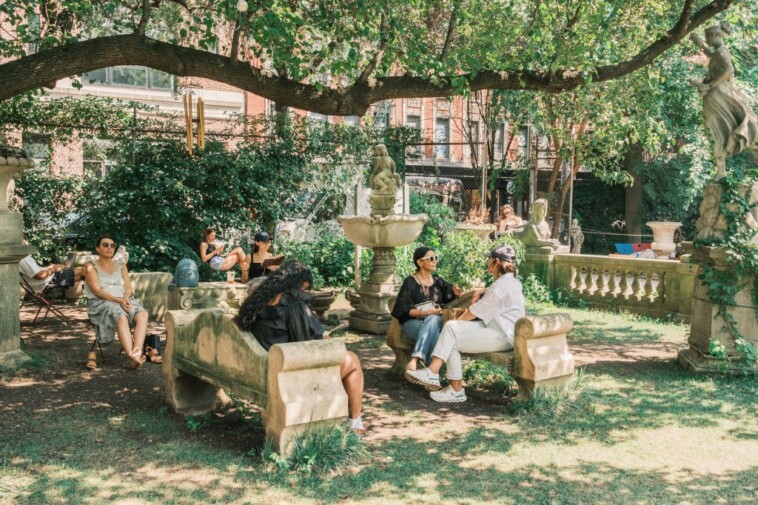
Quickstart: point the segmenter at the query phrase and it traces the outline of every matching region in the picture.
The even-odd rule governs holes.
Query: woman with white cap
[[[524,301],[521,282],[516,278],[516,257],[514,249],[506,245],[502,245],[487,253],[488,261],[488,272],[496,278],[482,298],[474,303],[458,318],[445,324],[432,354],[432,361],[428,368],[414,371],[406,371],[406,378],[413,382],[431,390],[430,397],[435,401],[448,403],[466,401],[465,391],[462,386],[462,368],[461,353],[476,353],[499,352],[511,350],[514,346],[515,322],[525,315]],[[451,385],[441,390],[439,371],[443,363],[447,363],[447,375]]]

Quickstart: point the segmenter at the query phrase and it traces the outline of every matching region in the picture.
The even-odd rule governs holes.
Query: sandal
[[[163,363],[162,358],[156,349],[155,349],[147,345],[145,353],[146,358],[152,363],[161,364]]]
[[[87,356],[87,360],[86,367],[87,368],[91,370],[94,370],[98,368],[96,361],[96,352],[89,352]]]

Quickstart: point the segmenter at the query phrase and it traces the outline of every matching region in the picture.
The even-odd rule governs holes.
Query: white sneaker
[[[434,374],[427,368],[419,370],[406,370],[404,377],[411,383],[423,386],[426,389],[430,391],[436,391],[441,389],[439,374]]]
[[[436,402],[449,403],[461,403],[466,401],[467,399],[465,392],[465,389],[461,389],[461,390],[457,392],[453,390],[452,386],[448,386],[448,387],[442,390],[438,391],[430,392],[430,398]]]

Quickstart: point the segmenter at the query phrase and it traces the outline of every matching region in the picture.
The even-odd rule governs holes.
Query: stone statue
[[[374,161],[370,178],[370,182],[371,188],[374,194],[390,194],[394,196],[400,183],[400,178],[396,171],[395,163],[389,156],[385,144],[379,144],[374,147]]]
[[[551,230],[549,225],[545,220],[548,209],[548,203],[546,199],[538,199],[532,205],[532,219],[524,226],[524,230],[520,237],[525,246],[529,248],[548,247],[556,251],[562,247],[559,241],[551,238]]]
[[[577,219],[573,219],[570,227],[569,228],[569,234],[571,238],[572,250],[570,251],[574,254],[581,254],[581,247],[584,240],[584,236],[580,226]]]
[[[694,33],[689,37],[709,58],[707,77],[693,81],[703,99],[705,124],[710,132],[714,145],[714,156],[717,167],[717,180],[724,177],[726,158],[737,154],[747,149],[758,153],[758,118],[749,105],[749,99],[745,92],[733,83],[734,73],[730,52],[723,42],[723,36],[730,33],[729,25],[725,22],[708,27],[705,31],[706,43]]]

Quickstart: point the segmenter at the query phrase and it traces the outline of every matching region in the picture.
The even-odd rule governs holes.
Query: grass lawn
[[[685,373],[675,361],[676,350],[685,344],[687,326],[622,315],[567,308],[576,324],[568,342],[581,370],[572,386],[563,396],[542,398],[528,410],[504,398],[483,372],[478,377],[479,385],[467,387],[468,403],[441,407],[430,400],[424,391],[389,373],[393,355],[380,338],[348,333],[340,337],[361,357],[366,374],[365,417],[371,428],[363,440],[366,455],[335,472],[280,471],[264,456],[263,429],[257,411],[241,403],[220,413],[186,419],[169,411],[162,402],[162,377],[156,364],[135,373],[125,369],[113,346],[106,351],[109,361],[96,372],[84,371],[85,339],[91,332],[82,309],[68,309],[75,321],[66,328],[49,320],[31,329],[27,310],[22,311],[24,348],[35,360],[30,369],[0,373],[0,503],[438,503],[589,504],[600,503],[647,504],[758,504],[758,379],[705,377]]]

